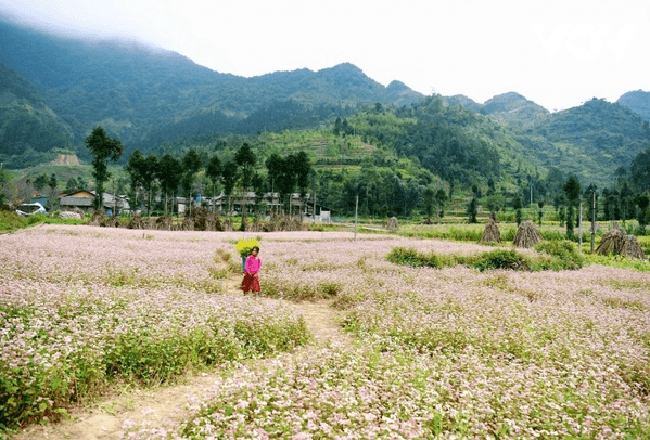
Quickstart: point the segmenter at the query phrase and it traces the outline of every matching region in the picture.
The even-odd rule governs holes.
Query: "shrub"
[[[480,255],[476,257],[469,259],[468,263],[472,267],[479,269],[481,271],[499,269],[528,270],[531,265],[527,258],[512,249],[498,249]]]
[[[577,247],[574,243],[564,240],[560,241],[547,241],[539,243],[535,246],[535,250],[552,258],[539,258],[534,261],[539,266],[537,270],[574,270],[582,268],[584,265],[585,259],[578,251]]]
[[[408,265],[412,267],[428,267],[440,269],[447,267],[454,267],[458,261],[459,257],[452,256],[450,257],[438,255],[432,252],[428,254],[419,253],[418,250],[401,247],[395,247],[387,257],[388,261],[404,265]]]
[[[10,211],[4,211],[0,210],[0,231],[12,231],[26,227],[27,223],[27,219],[23,217],[17,216],[14,212]]]

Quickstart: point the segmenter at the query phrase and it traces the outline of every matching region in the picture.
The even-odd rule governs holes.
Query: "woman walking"
[[[258,273],[262,266],[262,260],[258,257],[259,247],[256,246],[251,249],[251,255],[246,258],[245,265],[245,272],[241,287],[243,291],[244,295],[251,291],[255,292],[255,295],[260,292],[260,288],[258,276]]]

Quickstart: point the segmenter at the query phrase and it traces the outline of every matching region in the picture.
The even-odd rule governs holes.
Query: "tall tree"
[[[425,206],[425,212],[428,218],[433,217],[435,194],[434,189],[430,186],[425,188],[423,195],[423,199]]]
[[[211,180],[212,186],[212,192],[213,200],[216,195],[217,191],[217,184],[222,174],[222,169],[220,160],[217,155],[211,157],[206,166],[206,177]],[[216,208],[216,205],[213,206]]]
[[[230,161],[225,164],[225,165],[222,171],[222,176],[224,180],[224,191],[228,199],[228,214],[230,217],[231,211],[231,199],[232,193],[238,177],[238,167],[234,162]]]
[[[268,172],[268,176],[267,176],[269,188],[271,189],[271,203],[272,203],[274,195],[273,193],[277,191],[279,187],[278,183],[283,167],[283,160],[277,153],[273,153],[266,159],[265,164]],[[280,203],[282,203],[282,199],[280,199]]]
[[[476,223],[477,221],[476,217],[477,215],[477,204],[476,197],[472,197],[472,198],[468,206],[468,209],[469,223]]]
[[[187,195],[190,212],[191,215],[192,197],[192,188],[194,180],[194,175],[201,169],[202,161],[200,157],[194,149],[190,149],[182,159],[181,158],[183,172],[181,182],[186,195]]]
[[[255,154],[248,143],[244,142],[239,151],[235,155],[236,162],[240,169],[240,172],[242,184],[242,203],[241,207],[242,211],[242,229],[245,228],[246,209],[245,200],[246,191],[251,184],[257,159]]]
[[[650,204],[650,199],[647,194],[640,194],[636,196],[635,201],[639,209],[637,212],[637,219],[639,223],[640,229],[645,230],[645,226],[647,225],[648,221],[648,207]]]
[[[74,191],[76,188],[77,183],[76,179],[72,178],[71,178],[66,182],[65,191],[66,193],[70,193]]]
[[[575,176],[570,176],[566,182],[562,185],[562,189],[567,198],[568,204],[567,216],[566,221],[566,232],[567,236],[572,237],[574,230],[574,220],[573,215],[574,209],[579,199],[581,191],[580,184]]]
[[[130,180],[131,191],[134,196],[135,200],[134,206],[137,210],[138,204],[138,189],[142,186],[141,163],[145,160],[140,150],[136,150],[130,155],[126,165],[125,166],[125,171],[128,173]]]
[[[444,217],[444,213],[445,203],[447,199],[447,195],[445,191],[442,189],[440,189],[436,192],[435,197],[439,213],[439,217],[442,218]]]
[[[37,177],[33,182],[35,190],[39,191],[43,188],[48,185],[49,181],[47,176],[46,173],[43,173]]]
[[[280,172],[276,182],[276,186],[280,196],[280,201],[282,204],[284,200],[288,195],[288,200],[285,206],[291,215],[291,196],[296,184],[296,176],[294,163],[295,159],[295,155],[290,155],[281,160],[280,165]]]
[[[56,198],[56,194],[55,192],[57,184],[57,181],[55,173],[51,173],[48,183],[50,190],[51,205],[53,208]]]
[[[150,217],[155,182],[156,180],[158,168],[158,160],[156,156],[152,155],[148,155],[140,164],[140,172],[143,189],[148,196],[148,209],[147,213]]]
[[[124,146],[116,139],[111,138],[107,136],[105,131],[100,125],[92,130],[91,134],[86,138],[86,146],[94,157],[92,164],[93,170],[91,174],[96,183],[96,189],[98,197],[98,202],[96,207],[101,209],[103,206],[103,201],[104,183],[112,176],[108,169],[108,160],[116,161],[121,157],[124,152]]]
[[[161,189],[165,197],[165,203],[164,205],[165,215],[167,215],[168,209],[168,198],[169,194],[175,195],[181,180],[183,172],[182,166],[180,161],[169,154],[165,154],[158,163],[157,172],[157,178],[160,182]],[[173,204],[172,206],[172,212],[173,210]]]

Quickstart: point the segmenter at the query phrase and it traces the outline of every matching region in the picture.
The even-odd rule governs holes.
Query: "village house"
[[[85,212],[89,212],[93,210],[93,200],[97,197],[95,193],[91,191],[81,190],[66,194],[61,196],[60,203],[60,210],[70,210],[79,209]],[[130,209],[127,196],[123,195],[114,196],[113,194],[105,192],[103,195],[103,207],[108,215],[112,215],[114,211],[118,213],[129,210]]]

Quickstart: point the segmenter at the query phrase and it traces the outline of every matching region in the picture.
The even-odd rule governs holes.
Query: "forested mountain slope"
[[[646,149],[650,142],[650,123],[628,108],[618,103],[609,103],[604,100],[593,99],[580,106],[571,108],[551,115],[538,124],[524,131],[518,140],[534,151],[543,165],[559,167],[582,178],[586,182],[613,182],[614,171],[619,167],[627,167],[638,154]]]
[[[11,156],[21,156],[28,161],[32,158],[39,159],[42,153],[64,148],[69,144],[69,134],[66,130],[66,126],[42,100],[37,89],[34,85],[18,74],[10,67],[0,63],[0,162],[6,163]]]
[[[42,99],[69,127],[71,135],[70,144],[80,146],[93,126],[102,125],[111,136],[117,137],[128,146],[157,141],[167,125],[178,128],[185,119],[192,128],[185,131],[196,134],[217,130],[235,131],[264,129],[263,123],[253,126],[251,119],[243,127],[240,122],[249,116],[282,102],[293,101],[309,110],[325,104],[346,108],[377,102],[404,106],[421,99],[422,95],[396,83],[386,87],[369,78],[356,66],[345,64],[314,72],[307,69],[269,74],[253,78],[245,78],[216,72],[196,64],[187,58],[174,52],[158,50],[127,42],[96,42],[57,37],[0,20],[0,46],[2,50],[2,63],[9,66],[35,86]],[[322,117],[322,111],[312,115]]]
[[[650,92],[640,90],[628,92],[622,95],[617,102],[629,108],[646,120],[650,121]]]

